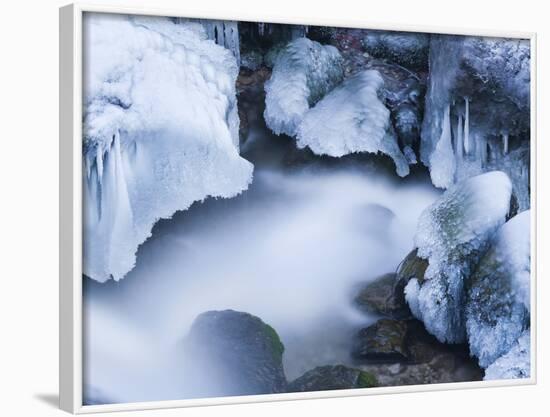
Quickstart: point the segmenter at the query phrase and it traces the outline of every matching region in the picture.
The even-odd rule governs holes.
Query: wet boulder
[[[397,273],[387,273],[363,286],[354,300],[358,308],[366,312],[379,314],[395,318],[403,318],[410,316],[410,311],[404,297],[404,285],[400,285]]]
[[[259,318],[247,313],[230,310],[223,311],[210,311],[203,313],[196,318],[188,335],[187,342],[197,360],[198,373],[207,373],[209,378],[216,387],[217,391],[213,395],[246,395],[276,393],[285,392],[287,384],[283,369],[282,358],[284,347],[274,329]]]
[[[289,383],[288,392],[302,392],[346,389],[363,388],[368,388],[377,386],[376,378],[371,373],[348,367],[342,365],[317,367],[307,372],[295,380]]]
[[[362,329],[358,332],[354,341],[354,346],[352,352],[353,357],[374,362],[388,362],[405,361],[408,357],[408,353],[406,345],[407,327],[407,322],[389,319],[381,319],[374,324],[366,328]]]

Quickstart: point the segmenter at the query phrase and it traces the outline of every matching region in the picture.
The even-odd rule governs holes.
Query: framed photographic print
[[[75,413],[357,395],[535,383],[535,66],[535,35],[355,24],[231,16],[191,16],[182,11],[71,5],[60,9],[60,242],[60,400],[62,409]]]

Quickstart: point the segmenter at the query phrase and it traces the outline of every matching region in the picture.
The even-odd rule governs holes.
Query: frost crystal
[[[466,310],[466,323],[469,343],[472,354],[478,357],[481,366],[486,367],[500,356],[508,351],[525,329],[529,326],[530,298],[530,211],[524,211],[507,222],[499,230],[490,248],[482,258],[471,279]]]
[[[343,79],[342,56],[335,47],[322,45],[306,38],[298,38],[291,42],[277,54],[275,61],[271,78],[265,85],[266,97],[266,106],[264,117],[267,125],[274,133],[295,136],[298,127],[307,111],[329,91]]]
[[[406,289],[406,297],[414,315],[424,322],[428,331],[438,338],[441,342],[457,343],[465,341],[466,332],[463,314],[463,308],[465,300],[465,283],[496,230],[503,224],[508,213],[511,194],[511,182],[504,172],[492,171],[469,179],[457,184],[445,192],[441,198],[423,212],[419,221],[415,241],[419,256],[428,260],[429,265],[422,280],[410,281]]]
[[[246,189],[252,178],[252,165],[238,155],[238,126],[235,85],[238,70],[235,58],[228,50],[207,39],[202,26],[197,23],[174,23],[171,19],[130,17],[104,14],[86,14],[84,23],[85,61],[83,148],[84,168],[83,190],[85,202],[84,223],[84,252],[83,273],[100,282],[113,278],[119,280],[134,267],[136,250],[149,236],[155,222],[210,196],[231,197]]]
[[[509,379],[530,378],[530,359],[531,355],[530,342],[530,331],[526,330],[523,334],[507,353],[498,359],[487,368],[485,372],[485,380]]]
[[[365,152],[374,153],[382,152],[394,160],[399,176],[406,176],[409,172],[408,161],[400,150],[395,136],[390,129],[390,112],[379,99],[378,92],[384,81],[377,70],[361,71],[345,81],[329,93],[310,110],[305,115],[297,133],[297,144],[299,148],[309,147],[315,154],[337,157],[353,153]]]

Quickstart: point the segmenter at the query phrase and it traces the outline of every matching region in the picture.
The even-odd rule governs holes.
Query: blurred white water
[[[412,247],[417,220],[420,214],[438,195],[431,185],[380,178],[355,168],[335,168],[330,170],[306,170],[256,169],[250,190],[231,200],[208,200],[157,225],[152,236],[139,250],[137,266],[121,281],[102,284],[87,281],[85,296],[85,383],[91,397],[104,397],[103,401],[140,401],[207,396],[207,391],[198,387],[196,376],[184,371],[186,359],[178,345],[185,336],[196,316],[205,311],[228,309],[248,312],[259,317],[277,330],[285,346],[284,364],[287,377],[290,381],[315,366],[349,362],[350,339],[353,332],[375,320],[357,311],[352,304],[353,286],[394,269]]]

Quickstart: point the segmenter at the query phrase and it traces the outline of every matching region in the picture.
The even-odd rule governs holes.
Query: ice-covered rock
[[[363,40],[363,45],[367,52],[373,56],[386,59],[404,66],[408,68],[419,69],[427,69],[428,65],[428,55],[430,40],[430,35],[423,33],[405,32],[383,31],[368,31]]]
[[[239,156],[238,120],[235,87],[238,69],[235,57],[227,50],[208,40],[200,24],[187,22],[176,24],[171,19],[133,17],[103,14],[86,14],[84,21],[84,109],[83,140],[84,250],[83,273],[96,280],[121,279],[133,268],[138,246],[147,239],[155,222],[210,196],[231,197],[246,189],[252,178],[252,165]]]
[[[530,323],[530,210],[517,215],[504,224],[497,233],[490,248],[482,258],[470,279],[466,309],[466,325],[470,349],[473,355],[478,356],[481,367],[486,367],[510,349]]]
[[[432,35],[430,46],[430,69],[421,137],[421,161],[430,168],[433,182],[437,187],[446,188],[463,179],[491,170],[502,170],[508,172],[506,154],[524,146],[529,147],[530,125],[530,45],[528,40],[437,35]],[[514,194],[520,202],[520,211],[529,208],[529,199],[523,195],[529,180],[528,175],[511,176]],[[529,172],[529,158],[520,160],[521,166],[514,168]]]
[[[273,68],[273,72],[269,81],[265,83],[266,99],[266,106],[264,117],[267,125],[274,133],[295,136],[298,127],[307,111],[337,84],[341,81],[343,76],[342,59],[337,49],[332,46],[325,46],[305,38],[298,38],[291,42],[277,54]]]
[[[303,120],[297,130],[297,146],[301,148],[308,147],[317,155],[326,155],[337,157],[353,153],[382,153],[391,157],[396,165],[396,171],[402,177],[409,173],[408,161],[402,153],[399,147],[390,122],[390,112],[379,98],[378,93],[383,84],[383,80],[378,71],[368,70],[361,72],[346,80],[328,94],[303,116]]]
[[[424,211],[420,217],[415,238],[418,256],[428,260],[428,266],[422,278],[414,277],[408,283],[405,289],[406,299],[413,314],[424,323],[428,331],[438,338],[441,342],[455,343],[464,342],[466,338],[466,331],[464,319],[465,287],[468,278],[497,230],[504,222],[509,209],[512,185],[508,177],[503,172],[493,171],[462,181],[445,192],[442,197]]]
[[[486,369],[484,379],[487,380],[510,379],[529,378],[531,373],[530,371],[531,357],[531,347],[530,338],[531,340],[530,330],[526,330],[508,352],[499,358]]]

